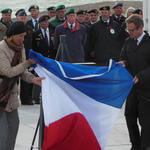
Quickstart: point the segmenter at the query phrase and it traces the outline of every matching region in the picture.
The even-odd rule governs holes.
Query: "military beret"
[[[31,9],[35,9],[39,10],[39,6],[35,5],[31,5],[28,10],[30,12]]]
[[[115,3],[112,8],[113,9],[114,9],[119,6],[123,7],[123,3]]]
[[[110,10],[110,6],[104,6],[99,9],[100,11],[104,10],[108,10],[109,11]]]
[[[12,23],[8,29],[6,33],[6,36],[9,37],[13,36],[14,35],[20,34],[26,32],[24,23],[21,21],[16,21]]]
[[[40,17],[38,21],[40,23],[44,21],[46,21],[50,19],[51,18],[47,15],[44,15]]]
[[[55,9],[55,11],[62,10],[60,9],[65,9],[65,5],[58,5]]]
[[[27,16],[26,12],[24,11],[20,11],[22,12],[19,12],[18,16]]]
[[[15,14],[16,17],[21,11],[25,11],[26,10],[22,8],[18,10],[17,11]]]
[[[2,10],[1,13],[12,13],[12,9],[8,8],[6,8]]]
[[[49,7],[48,6],[47,11],[54,10],[55,10],[55,7],[51,6],[53,7]]]
[[[92,9],[87,12],[89,13],[98,13],[98,10],[96,9]]]
[[[83,14],[85,15],[86,14],[84,10],[78,10],[76,14],[78,15]]]
[[[136,9],[131,13],[136,14],[141,14],[139,13],[143,14],[143,11],[140,9]]]
[[[76,13],[75,12],[74,8],[72,8],[68,9],[65,13],[65,15],[68,15],[72,13]]]

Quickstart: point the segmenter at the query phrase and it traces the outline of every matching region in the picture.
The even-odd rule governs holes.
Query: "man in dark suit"
[[[40,28],[36,31],[33,33],[33,37],[32,48],[33,50],[42,54],[43,56],[51,58],[55,58],[55,54],[53,48],[53,43],[51,39],[51,33],[52,33],[49,23],[49,16],[47,15],[45,15],[40,17],[38,23],[39,21],[39,24]],[[32,97],[36,104],[39,104],[40,102],[40,91],[41,91],[40,87],[34,86],[33,87]]]
[[[132,146],[131,150],[150,150],[150,121],[149,117],[150,111],[150,37],[148,33],[144,32],[143,31],[143,25],[144,27],[143,19],[138,15],[131,15],[126,21],[127,29],[130,36],[131,37],[127,38],[124,44],[121,54],[121,60],[119,63],[126,67],[131,74],[133,75],[135,84],[132,89],[126,101],[125,114],[126,121]],[[138,120],[141,128],[141,130],[139,130],[139,126],[137,122]]]
[[[28,10],[30,13],[32,18],[27,22],[27,26],[28,25],[33,29],[31,30],[35,31],[39,29],[38,19],[39,21],[39,7],[36,5],[31,5]]]

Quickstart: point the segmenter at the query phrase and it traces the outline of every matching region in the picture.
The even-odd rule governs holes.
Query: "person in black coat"
[[[134,78],[133,80],[135,83],[126,101],[125,114],[126,121],[132,146],[131,150],[150,150],[150,121],[149,117],[150,111],[150,37],[148,33],[143,32],[143,28],[144,24],[142,18],[137,15],[131,15],[126,21],[127,29],[129,33],[130,37],[126,39],[121,54],[120,62],[119,63],[126,67],[130,73],[131,73]],[[141,129],[140,131],[137,122],[138,119]]]
[[[33,33],[32,40],[32,49],[37,52],[42,54],[43,56],[51,58],[55,58],[55,53],[53,49],[53,43],[51,39],[51,32],[52,32],[50,27],[49,24],[49,20],[48,22],[49,17],[48,15],[44,15],[39,18],[39,24],[40,28],[36,31]],[[41,90],[39,86],[33,85],[32,97],[33,101],[35,101],[36,104],[39,104],[40,102],[40,92]]]
[[[33,33],[33,39],[32,46],[33,50],[35,50],[37,52],[41,53],[43,56],[51,58],[55,58],[55,55],[53,47],[53,43],[51,39],[52,29],[51,31],[51,26],[49,24],[49,20],[48,22],[49,17],[48,15],[44,15],[40,17],[39,20],[40,29]]]
[[[16,14],[16,18],[19,22],[20,21],[24,22],[25,26],[26,36],[25,34],[24,41],[24,46],[25,50],[26,58],[28,57],[29,51],[32,47],[32,28],[28,25],[27,24],[27,15],[25,11],[26,10],[21,9],[17,11]],[[24,105],[32,105],[34,104],[32,100],[32,90],[33,84],[30,84],[26,82],[23,80],[21,80],[20,85],[20,95],[21,103]],[[33,67],[28,68],[29,71],[31,72],[31,68]]]
[[[109,59],[113,59],[116,61],[118,61],[122,47],[120,39],[121,36],[118,23],[117,23],[111,19],[110,14],[110,8],[109,6],[105,6],[100,8],[101,12],[102,12],[102,16],[101,16],[99,21],[92,26],[89,32],[88,39],[89,43],[88,48],[88,52],[87,52],[89,56],[94,58],[94,61],[100,64],[101,65],[107,65],[109,61]]]
[[[112,17],[112,19],[118,23],[121,28],[122,23],[125,21],[126,17],[122,15],[123,9],[122,10],[123,6],[123,3],[117,3],[119,2],[115,3],[115,5],[113,5],[112,10],[113,8],[114,12],[111,17]]]

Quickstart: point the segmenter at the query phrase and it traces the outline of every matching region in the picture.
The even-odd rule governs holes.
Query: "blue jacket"
[[[54,48],[56,49],[57,53],[56,58],[57,56],[57,60],[67,62],[72,62],[70,63],[77,62],[84,62],[84,48],[86,41],[87,37],[86,28],[82,25],[77,22],[75,28],[71,30],[68,26],[67,21],[65,21],[64,24],[57,26],[55,30],[54,37]],[[62,37],[64,38],[61,38]],[[60,40],[61,39],[63,40]]]

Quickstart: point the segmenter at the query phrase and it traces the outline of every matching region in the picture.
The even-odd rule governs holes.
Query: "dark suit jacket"
[[[55,54],[53,46],[53,43],[51,39],[52,35],[51,34],[50,28],[49,27],[50,34],[49,32],[50,41],[50,45],[49,47],[45,39],[45,38],[42,33],[41,29],[38,30],[33,33],[32,44],[32,49],[37,52],[41,53],[43,56],[51,58],[55,58]]]

